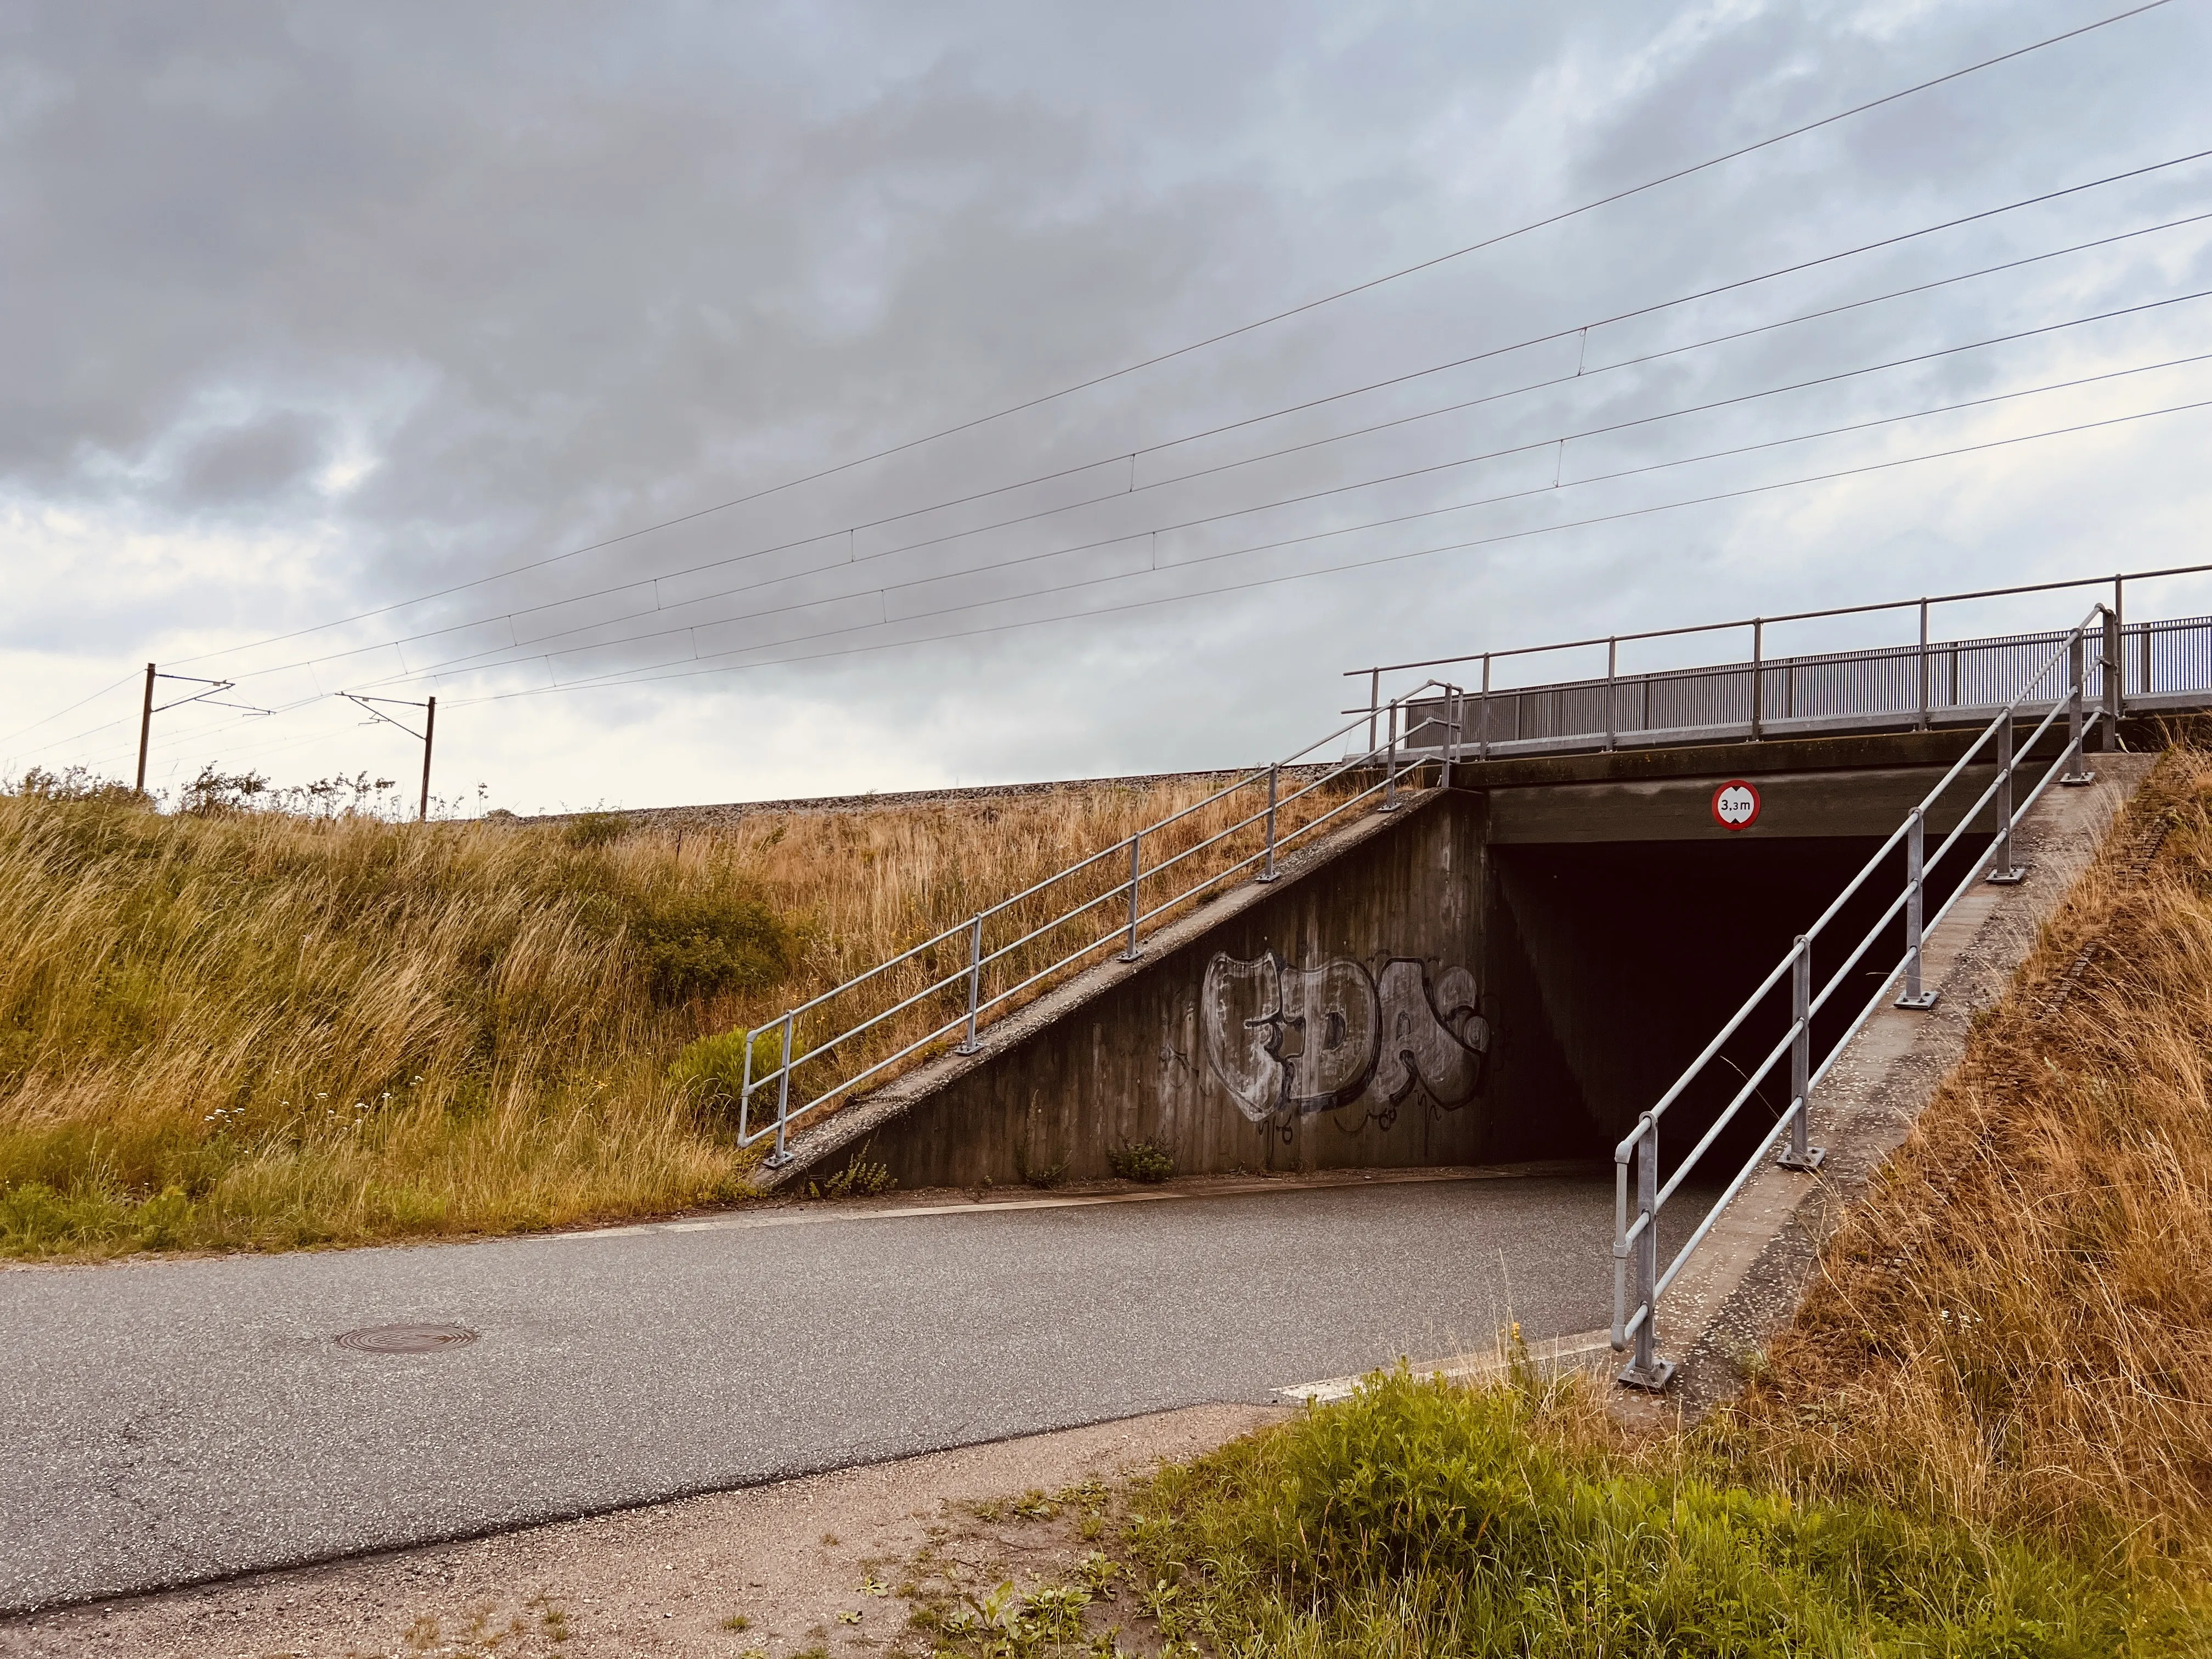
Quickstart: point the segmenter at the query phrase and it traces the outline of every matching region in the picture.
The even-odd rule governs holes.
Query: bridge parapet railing
[[[2092,670],[2087,694],[2115,721],[2126,711],[2201,706],[2212,696],[2212,617],[2200,616],[2130,623],[2123,619],[2128,583],[2212,573],[2212,566],[2197,565],[1641,631],[1347,671],[1367,682],[1370,712],[1382,708],[1385,675],[1449,669],[1472,683],[1461,760],[1870,730],[1980,726],[2019,691],[2058,633],[2037,632],[1947,640],[1931,638],[1930,616],[1942,606],[2106,585],[2112,592],[2107,624],[2116,641]],[[1766,651],[1769,629],[1781,624],[1917,611],[1919,633],[1916,643],[1778,657]],[[1733,633],[1749,641],[1749,659],[1647,672],[1620,672],[1622,647]],[[1493,683],[1506,667],[1554,653],[1604,652],[1606,674],[1516,687]],[[2105,655],[2124,662],[2124,671],[2108,678],[2100,665]],[[1414,720],[1435,713],[1436,702],[1414,699]]]
[[[1984,721],[2014,694],[2063,632],[2046,631],[1662,671],[1517,689],[1471,696],[1463,759],[1906,726],[1955,726]],[[2124,699],[2139,709],[2212,694],[2212,617],[2129,623],[2120,635],[2125,659]],[[2106,679],[2101,654],[2090,672],[2087,696],[2102,704]],[[1433,712],[1436,704],[1416,703],[1415,717]]]
[[[1242,774],[1224,787],[857,975],[747,1033],[736,1126],[740,1146],[775,1138],[766,1168],[789,1163],[788,1133],[796,1122],[889,1082],[908,1066],[941,1052],[975,1053],[982,1029],[1110,954],[1133,963],[1159,929],[1239,881],[1273,882],[1282,858],[1364,807],[1395,811],[1425,780],[1449,782],[1451,731],[1464,694],[1433,680],[1278,762]],[[1413,714],[1408,700],[1440,689],[1445,694],[1431,712]],[[1370,741],[1351,755],[1326,758],[1366,726]]]
[[[1628,1386],[1663,1390],[1674,1366],[1657,1355],[1657,1325],[1663,1298],[1721,1215],[1778,1148],[1781,1168],[1817,1169],[1825,1153],[1808,1143],[1810,1096],[1901,978],[1900,1009],[1925,1011],[1937,998],[1923,983],[1922,952],[1926,937],[1978,881],[2018,882],[2012,837],[2019,821],[2052,784],[2086,784],[2085,738],[2108,710],[2091,704],[2101,666],[2118,660],[2118,619],[2101,604],[2069,631],[2028,637],[2049,648],[1971,744],[1753,990],[1714,1037],[1616,1148],[1613,1348],[1632,1353],[1619,1378]],[[1768,1078],[1787,1065],[1790,1103],[1662,1269],[1660,1263],[1659,1216]],[[1789,1021],[1780,1037],[1750,1071],[1723,1060],[1741,1084],[1674,1170],[1662,1180],[1661,1132],[1667,1117],[1786,981]],[[1854,898],[1902,846],[1905,880],[1878,918],[1814,990],[1814,948]],[[1813,1062],[1813,1021],[1852,983],[1859,965],[1903,915],[1904,952],[1881,973],[1876,988],[1817,1065]],[[1994,839],[1932,913],[1927,914],[1927,877],[1986,814],[1992,814]],[[1926,823],[1978,759],[1996,773],[1931,854],[1925,846]],[[2066,734],[2063,750],[2022,799],[2016,789],[2022,758],[2061,720]],[[2022,738],[2016,728],[2022,718],[2048,703],[2040,720]]]

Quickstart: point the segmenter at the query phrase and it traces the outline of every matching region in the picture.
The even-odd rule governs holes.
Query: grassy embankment
[[[1096,1555],[1067,1582],[995,1591],[939,1581],[921,1613],[931,1644],[999,1654],[1095,1643],[1108,1620],[1133,1620],[1145,1651],[1200,1641],[1210,1653],[1278,1656],[1552,1655],[2177,1655],[2212,1653],[2212,754],[2175,752],[2042,936],[2005,1000],[1977,1020],[1963,1063],[1934,1098],[1910,1142],[1827,1244],[1808,1303],[1769,1352],[1744,1356],[1745,1395],[1702,1425],[1634,1431],[1610,1413],[1603,1384],[1530,1371],[1483,1390],[1396,1376],[1127,1492],[1117,1562]]]
[[[523,1229],[679,1209],[739,1197],[760,1151],[736,1148],[728,1079],[742,1064],[743,1042],[723,1040],[1209,793],[1202,779],[1147,787],[1093,787],[987,802],[747,818],[713,832],[635,830],[604,814],[561,825],[386,823],[373,817],[228,810],[159,816],[123,791],[33,790],[0,796],[0,1253],[105,1255],[143,1249],[270,1248]],[[887,1053],[954,1012],[954,993],[881,1028],[872,1053]],[[884,1006],[957,965],[951,957],[887,975],[874,988]],[[1147,862],[1192,844],[1230,820],[1216,808],[1160,836]],[[1080,942],[1071,929],[1048,935],[1006,966],[1008,984]],[[1252,849],[1245,835],[1189,863],[1214,869]],[[1089,873],[1101,892],[1121,873],[1109,860]]]

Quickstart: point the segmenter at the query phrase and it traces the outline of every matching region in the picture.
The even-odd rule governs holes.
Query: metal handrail
[[[1759,629],[1777,624],[1913,609],[2001,598],[2020,596],[2111,584],[2114,591],[2113,604],[2106,608],[2116,620],[2124,614],[2124,586],[2126,582],[2212,573],[2212,562],[1949,593],[1639,631],[1346,670],[1340,676],[1348,678],[1480,662],[1651,640],[1742,629]],[[1930,644],[1923,630],[1922,645]]]
[[[1431,678],[1389,706],[1391,737],[1336,762],[1285,796],[1279,789],[1281,773],[1357,731],[1367,712],[1282,761],[1243,774],[1227,785],[747,1031],[738,1112],[738,1143],[746,1146],[774,1135],[769,1169],[788,1163],[787,1133],[793,1122],[853,1093],[895,1066],[959,1032],[958,1051],[973,1053],[984,1018],[1042,984],[1119,941],[1125,961],[1139,957],[1143,930],[1199,895],[1261,864],[1261,881],[1272,880],[1283,851],[1379,792],[1385,797],[1379,810],[1395,810],[1401,755],[1417,733],[1452,724],[1432,715],[1404,723],[1405,702],[1437,689],[1455,695],[1458,690]],[[793,1101],[793,1075],[893,1018],[962,984],[968,987],[966,1008],[896,1050],[830,1083],[800,1103]],[[801,1047],[797,1023],[892,969],[912,963],[963,933],[968,936],[968,960],[917,991]],[[984,969],[1115,899],[1127,902],[1127,918],[1018,983],[985,996],[981,984]],[[1128,856],[1129,876],[1007,942],[984,949],[987,923],[1116,854]],[[1141,860],[1144,842],[1245,789],[1267,786],[1267,805],[1147,868]],[[1265,823],[1262,847],[1146,909],[1141,886],[1231,836]],[[1302,823],[1279,830],[1281,811],[1350,773],[1379,767],[1383,777]],[[781,1048],[775,1065],[755,1075],[755,1050],[762,1036],[778,1035]],[[772,1088],[775,1109],[754,1121],[758,1098]]]
[[[1906,988],[1898,1006],[1925,1010],[1936,1000],[1921,984],[1923,942],[1979,877],[2014,881],[2018,871],[1992,868],[1998,857],[2009,859],[2014,830],[2053,781],[2084,783],[2084,738],[2107,710],[2084,711],[2087,641],[2094,627],[2107,642],[2118,635],[2118,614],[2100,602],[2076,625],[1819,915],[1615,1150],[1613,1348],[1635,1350],[1619,1380],[1631,1386],[1663,1389],[1674,1367],[1657,1356],[1656,1327],[1662,1298],[1724,1212],[1786,1133],[1790,1145],[1778,1161],[1784,1168],[1815,1170],[1825,1153],[1808,1144],[1809,1097],[1903,974]],[[1792,980],[1792,1016],[1785,1031],[1663,1185],[1658,1181],[1660,1121],[1771,995],[1785,975]],[[1662,1272],[1658,1260],[1657,1224],[1665,1205],[1786,1054],[1792,1066],[1790,1103]],[[1814,996],[1810,968],[1814,942],[1903,842],[1908,853],[1905,887]],[[1906,949],[1816,1068],[1810,1061],[1812,1022],[1902,908],[1907,915]],[[1973,863],[1930,918],[1921,915],[1926,871],[1952,849],[1995,799],[2000,820],[1990,848]],[[1993,741],[1999,750],[1998,775],[1966,809],[1929,860],[1923,846],[1927,817],[1973,760]],[[2024,800],[2014,805],[2010,788],[2021,761],[2063,712],[2068,719],[2068,736],[2060,753]],[[2067,667],[2065,688],[2022,744],[2014,742],[2014,717],[2063,662]],[[1632,1257],[1638,1279],[1636,1307],[1627,1305]],[[1638,1189],[1633,1220],[1628,1196],[1632,1160]],[[2100,659],[2107,675],[2119,672],[2119,664]]]

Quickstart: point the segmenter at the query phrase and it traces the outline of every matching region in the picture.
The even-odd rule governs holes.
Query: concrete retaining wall
[[[833,1120],[800,1151],[824,1168],[844,1149],[886,1164],[905,1188],[1013,1183],[1051,1172],[1078,1181],[1109,1176],[1109,1153],[1139,1141],[1165,1146],[1182,1172],[1449,1164],[1472,1162],[1480,1152],[1489,1022],[1479,982],[1485,878],[1481,798],[1432,792],[1392,817],[1357,825],[1340,847],[1289,873],[1271,890],[1249,888],[1149,945],[1146,961],[1097,971],[1068,1006],[1043,1010],[1005,1046],[918,1084],[915,1098],[865,1103]]]

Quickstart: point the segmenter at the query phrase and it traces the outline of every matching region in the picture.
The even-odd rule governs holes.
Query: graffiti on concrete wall
[[[1445,968],[1431,982],[1421,961],[1392,957],[1373,975],[1360,963],[1333,958],[1310,969],[1291,965],[1272,952],[1248,962],[1217,953],[1208,963],[1201,992],[1201,1024],[1206,1060],[1248,1118],[1256,1123],[1334,1110],[1365,1098],[1393,1108],[1419,1084],[1439,1105],[1456,1107],[1480,1091],[1491,1037],[1489,1024],[1479,1012],[1476,981],[1464,967]]]

